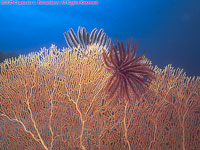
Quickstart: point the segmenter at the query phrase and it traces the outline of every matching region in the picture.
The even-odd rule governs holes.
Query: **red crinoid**
[[[103,51],[102,55],[104,60],[105,66],[110,73],[112,74],[109,79],[106,87],[105,90],[110,96],[110,97],[114,96],[115,93],[119,93],[120,98],[124,97],[128,98],[129,101],[130,99],[130,92],[132,92],[138,97],[149,84],[154,77],[154,71],[150,68],[151,64],[148,62],[150,62],[144,55],[142,56],[136,56],[137,47],[137,43],[136,41],[133,47],[131,47],[133,39],[129,41],[127,40],[126,50],[122,41],[120,44],[116,38],[116,42],[117,44],[115,47],[112,42],[109,54],[107,54],[103,49]]]

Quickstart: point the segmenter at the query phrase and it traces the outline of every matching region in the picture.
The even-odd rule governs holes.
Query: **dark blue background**
[[[72,6],[66,5],[62,6],[50,5],[43,6],[39,5],[32,6],[23,5],[21,6],[17,5],[5,6],[0,4],[0,51],[7,52],[14,51],[19,54],[26,54],[32,51],[38,51],[42,47],[50,47],[51,44],[56,44],[60,48],[67,46],[63,35],[63,33],[71,27],[76,31],[79,25],[86,27],[87,31],[91,31],[95,27],[103,29],[112,40],[116,37],[120,40],[125,40],[133,36],[139,43],[138,55],[141,55],[145,49],[147,57],[150,57],[154,65],[157,65],[162,68],[168,64],[172,64],[175,68],[180,67],[190,76],[199,76],[200,70],[200,17],[200,0],[99,0],[99,5],[76,5]]]

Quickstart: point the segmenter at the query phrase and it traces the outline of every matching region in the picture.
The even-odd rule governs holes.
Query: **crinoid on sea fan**
[[[116,38],[116,42],[117,44],[115,47],[112,42],[111,45],[110,52],[107,54],[104,50],[103,53],[102,53],[106,69],[111,73],[110,79],[109,77],[107,85],[105,89],[105,90],[108,94],[109,92],[110,97],[114,96],[115,93],[119,93],[119,97],[121,98],[125,96],[129,101],[130,99],[130,93],[131,91],[138,97],[140,93],[142,93],[144,89],[148,86],[150,82],[154,77],[154,71],[150,68],[151,64],[150,60],[145,57],[144,55],[140,56],[136,56],[137,46],[137,41],[132,48],[131,46],[133,39],[129,41],[127,40],[126,50],[122,41],[121,44]]]
[[[81,54],[82,53],[85,53],[89,46],[93,45],[100,50],[103,48],[107,50],[110,47],[111,39],[107,37],[107,36],[103,31],[103,29],[100,29],[98,33],[99,34],[96,34],[97,30],[97,28],[94,28],[89,35],[89,33],[88,33],[84,27],[80,27],[80,25],[77,32],[77,37],[75,34],[72,28],[69,29],[69,31],[64,33],[64,36],[69,47],[69,48],[73,49],[75,48],[79,50]]]

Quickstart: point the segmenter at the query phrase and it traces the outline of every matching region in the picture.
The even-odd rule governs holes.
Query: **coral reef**
[[[59,50],[54,46],[48,49],[43,49],[39,52],[17,58],[9,59],[0,64],[0,149],[7,149],[12,150],[17,149],[42,150],[40,149],[57,150],[83,150],[110,149],[121,150],[125,149],[138,150],[147,149],[151,150],[156,149],[178,149],[189,150],[200,149],[200,91],[200,77],[187,77],[185,73],[180,69],[175,69],[170,65],[166,66],[164,70],[160,69],[156,66],[152,68],[155,73],[155,79],[149,85],[147,89],[137,97],[133,91],[129,91],[130,97],[134,100],[125,104],[120,101],[116,93],[111,98],[104,94],[104,88],[108,83],[110,75],[104,66],[104,62],[101,53],[95,45],[91,45],[87,47],[90,52],[87,56],[78,55],[78,50],[73,52],[68,49]]]

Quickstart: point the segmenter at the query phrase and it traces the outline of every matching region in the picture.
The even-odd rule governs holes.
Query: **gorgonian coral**
[[[137,96],[148,86],[150,82],[154,77],[154,71],[150,68],[151,64],[149,60],[143,55],[144,56],[136,56],[137,46],[137,41],[132,48],[131,46],[133,38],[129,42],[127,39],[126,50],[122,41],[121,44],[116,38],[116,41],[117,45],[115,46],[111,43],[110,52],[107,54],[104,50],[103,53],[102,53],[106,69],[111,73],[111,75],[108,80],[107,86],[106,86],[105,90],[110,96],[111,97],[116,93],[118,93],[118,96],[121,98],[125,96],[129,101],[130,99],[130,93],[131,91]]]

